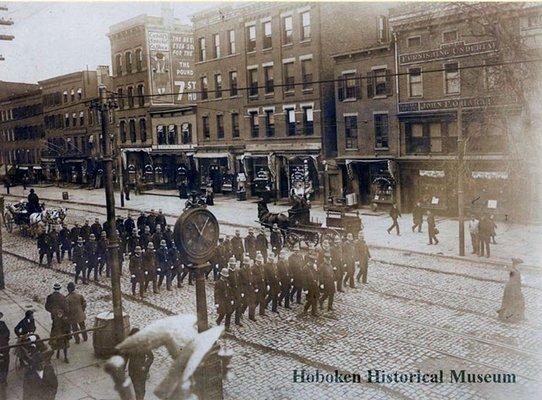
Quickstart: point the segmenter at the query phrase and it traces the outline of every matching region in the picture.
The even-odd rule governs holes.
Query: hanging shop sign
[[[497,41],[491,40],[487,41],[466,44],[463,42],[444,44],[438,49],[428,50],[414,53],[404,54],[399,56],[399,61],[402,65],[454,58],[464,57],[479,54],[494,52],[498,50]]]
[[[419,170],[419,175],[422,176],[434,178],[444,178],[445,176],[445,172],[440,170]]]

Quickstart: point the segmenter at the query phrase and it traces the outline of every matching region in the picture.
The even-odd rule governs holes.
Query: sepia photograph
[[[290,1],[0,0],[0,400],[536,400],[542,397],[542,1]]]

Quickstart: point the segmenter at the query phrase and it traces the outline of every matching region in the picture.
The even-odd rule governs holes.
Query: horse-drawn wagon
[[[50,226],[61,223],[65,218],[67,214],[67,208],[51,209],[45,209],[44,203],[40,204],[40,209],[35,212],[28,212],[27,202],[22,200],[19,202],[6,204],[4,211],[2,209],[3,217],[2,219],[8,232],[12,232],[14,227],[18,227],[19,231],[25,236],[33,237],[37,237],[40,229],[44,229],[48,230]]]

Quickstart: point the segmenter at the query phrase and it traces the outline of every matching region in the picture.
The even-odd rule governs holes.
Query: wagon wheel
[[[286,237],[286,242],[290,250],[293,250],[294,246],[300,242],[300,236],[295,233],[291,232],[287,232]]]
[[[319,235],[318,233],[314,233],[308,232],[304,237],[304,241],[309,247],[311,243],[312,244],[313,244],[315,248],[318,245],[319,241]]]

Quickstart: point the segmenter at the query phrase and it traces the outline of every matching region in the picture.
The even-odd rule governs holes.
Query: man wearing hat
[[[39,255],[39,265],[41,266],[43,262],[43,258],[45,257],[47,262],[47,267],[49,267],[51,263],[50,236],[45,232],[42,228],[37,238],[37,244]]]
[[[248,314],[250,320],[255,321],[256,296],[252,282],[252,274],[250,266],[251,261],[249,257],[245,256],[241,265],[241,267],[238,273],[238,282],[244,295],[244,303],[242,311],[243,314],[248,307]]]
[[[87,219],[85,219],[85,223],[84,224],[80,229],[80,235],[83,239],[85,243],[86,242],[92,232],[91,231],[91,227],[89,224],[89,220]]]
[[[150,227],[145,225],[143,233],[140,233],[140,237],[139,244],[140,245],[142,249],[146,249],[148,247],[148,243],[151,242],[152,236],[151,238]]]
[[[277,274],[277,258],[273,255],[269,255],[268,262],[264,264],[264,268],[266,280],[267,287],[269,288],[267,297],[266,302],[266,306],[270,303],[272,303],[272,312],[278,313],[277,306],[278,308],[278,299],[281,292],[281,288]]]
[[[129,254],[133,254],[135,250],[136,246],[140,246],[140,238],[137,230],[133,229],[131,234],[127,236],[127,244],[126,249],[128,253]]]
[[[335,235],[333,245],[330,250],[331,260],[331,264],[333,268],[334,274],[334,278],[336,282],[336,292],[344,292],[342,288],[342,284],[344,277],[345,267],[343,259],[343,248],[342,241],[339,235]]]
[[[64,295],[60,293],[61,286],[58,282],[53,285],[53,293],[49,294],[46,299],[45,305],[45,309],[51,314],[51,320],[57,311],[61,310],[65,316],[67,309],[66,299]]]
[[[158,289],[160,289],[165,277],[166,281],[166,290],[171,291],[171,271],[170,264],[169,253],[168,249],[166,245],[166,241],[162,239],[159,244],[160,246],[156,252],[157,268],[157,272],[159,277],[158,284]],[[158,230],[158,224],[157,227]]]
[[[72,241],[70,235],[70,230],[69,230],[64,222],[62,222],[61,225],[62,227],[58,235],[60,243],[61,255],[60,253],[60,258],[62,261],[66,252],[68,256],[68,260],[72,261],[72,256],[71,252],[72,246]]]
[[[70,326],[72,332],[86,329],[85,321],[86,317],[85,313],[86,307],[86,301],[83,296],[75,291],[76,285],[71,281],[67,286],[68,294],[66,297],[67,315],[68,323]],[[76,344],[80,343],[79,333],[74,335]],[[82,336],[84,341],[88,340],[87,332],[82,332]]]
[[[285,308],[290,309],[290,294],[292,279],[290,273],[285,250],[282,250],[279,256],[279,260],[277,263],[277,274],[280,285],[281,290],[280,295],[278,299],[279,305],[283,306],[282,305],[283,299]]]
[[[220,273],[220,279],[215,283],[214,288],[214,300],[217,311],[218,316],[216,321],[217,325],[221,325],[220,324],[225,317],[225,329],[228,333],[230,330],[231,316],[233,312],[233,306],[234,302],[231,298],[231,290],[228,283],[229,274],[229,270],[225,267]]]
[[[141,211],[136,223],[140,235],[144,232],[144,228],[147,224],[147,216],[145,212],[143,211]]]
[[[252,284],[256,297],[256,304],[259,305],[259,316],[265,316],[266,302],[267,286],[265,281],[264,268],[264,262],[262,254],[258,253],[256,256],[254,265],[252,267]]]
[[[51,230],[48,235],[49,235],[50,251],[50,259],[52,260],[54,255],[55,256],[56,256],[57,263],[61,263],[60,242],[58,232],[55,225],[51,225]]]
[[[165,216],[162,209],[160,209],[158,210],[158,214],[156,217],[156,224],[161,226],[164,229],[166,226],[167,225]]]
[[[156,224],[156,211],[153,209],[152,208],[147,218],[147,225],[150,229],[150,232],[151,234],[155,232]]]
[[[87,262],[87,269],[86,276],[87,280],[90,280],[91,271],[94,275],[94,281],[98,281],[98,265],[97,244],[95,234],[91,233],[88,240],[85,244],[85,250]]]
[[[143,267],[144,271],[145,281],[144,291],[146,292],[148,288],[149,282],[152,282],[153,291],[155,294],[159,292],[157,285],[157,268],[156,257],[153,243],[149,242],[146,250],[143,256]]]
[[[270,242],[273,253],[277,256],[279,256],[278,255],[282,249],[283,245],[283,239],[282,234],[278,226],[275,222],[272,226],[272,230],[270,236]]]
[[[311,315],[316,316],[318,315],[317,311],[319,295],[319,289],[317,269],[317,258],[315,254],[309,252],[308,258],[305,269],[306,283],[306,287],[308,291],[306,297],[303,313],[304,316],[311,307]]]
[[[301,304],[301,297],[304,285],[305,278],[304,273],[304,267],[305,261],[303,256],[299,250],[299,246],[300,245],[296,244],[292,252],[288,258],[288,262],[289,274],[292,279],[292,288],[290,292],[290,302],[293,302],[295,295],[297,304]]]
[[[165,228],[163,232],[163,237],[166,241],[166,244],[168,248],[170,248],[174,246],[174,241],[173,232],[171,228],[171,225],[165,225]]]
[[[80,236],[81,230],[81,229],[78,222],[75,222],[73,227],[71,228],[70,233],[70,237],[72,250],[77,245],[77,241]],[[72,256],[73,258],[73,253]]]
[[[139,283],[139,294],[142,299],[144,296],[144,272],[142,256],[142,251],[140,246],[136,246],[134,250],[133,254],[130,255],[129,264],[129,269],[131,276],[131,283],[132,295],[136,295],[136,288]]]
[[[356,280],[365,284],[367,283],[368,265],[368,260],[371,256],[367,245],[364,239],[363,231],[359,231],[357,240],[355,242],[356,252],[358,256],[359,264],[359,271],[356,277]]]
[[[77,284],[80,276],[82,276],[82,280],[84,284],[87,284],[86,274],[87,264],[87,259],[84,244],[83,237],[78,237],[75,247],[73,249],[72,260],[74,264],[75,268],[75,283]]]
[[[256,237],[255,237],[253,228],[249,228],[248,233],[244,240],[244,244],[245,252],[248,253],[249,257],[252,259],[256,258],[255,257],[256,251]]]
[[[320,288],[322,291],[322,296],[319,301],[320,309],[323,310],[323,304],[326,299],[328,300],[327,308],[328,312],[333,310],[333,303],[335,290],[335,286],[334,273],[333,268],[331,264],[331,255],[328,251],[324,255],[324,260],[320,268]]]
[[[239,229],[235,229],[235,235],[231,240],[231,249],[237,261],[238,260],[243,260],[243,255],[245,251],[244,249],[243,242],[241,238]]]
[[[351,288],[355,288],[354,278],[355,270],[355,264],[357,260],[357,255],[352,233],[348,233],[346,242],[343,245],[343,261],[345,265],[345,271],[346,273],[343,282],[344,285],[349,284]]]
[[[128,213],[127,217],[124,221],[124,231],[125,231],[127,235],[131,236],[135,228],[135,223],[131,215],[131,213]]]
[[[102,226],[99,221],[99,218],[95,218],[93,223],[90,228],[91,233],[94,234],[95,238],[101,237],[100,236],[102,230]]]
[[[168,254],[170,273],[170,287],[175,278],[177,279],[177,288],[181,288],[181,281],[182,265],[181,256],[179,251],[174,244],[170,248],[169,246]]]
[[[236,260],[232,258],[228,263],[228,269],[229,275],[227,279],[230,292],[230,297],[233,301],[232,305],[235,313],[235,325],[242,326],[241,321],[240,323],[242,313],[244,309],[244,294],[240,285],[238,281],[238,277],[237,264]]]
[[[265,262],[267,261],[269,242],[266,236],[265,229],[262,227],[260,231],[256,237],[256,251],[260,251],[263,257]]]
[[[153,242],[155,249],[159,248],[161,244],[161,241],[164,239],[161,226],[162,225],[156,224],[155,231],[152,235],[151,237],[151,241]]]
[[[106,236],[106,232],[105,231],[101,231],[100,236],[98,240],[96,248],[97,248],[97,262],[99,275],[101,276],[103,271],[103,267],[106,265],[107,261],[107,252],[108,240]]]

